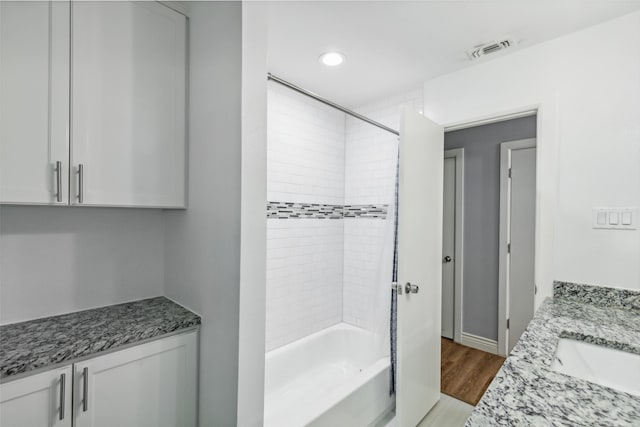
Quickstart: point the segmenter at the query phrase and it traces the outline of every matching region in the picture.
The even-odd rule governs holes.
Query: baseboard
[[[461,340],[460,344],[480,350],[494,354],[498,354],[498,345],[497,341],[489,339],[475,335],[463,332],[461,335]]]

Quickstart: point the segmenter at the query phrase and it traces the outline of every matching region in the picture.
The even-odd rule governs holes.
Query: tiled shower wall
[[[390,224],[386,221],[373,221],[357,218],[344,223],[343,322],[373,330],[380,328],[380,317],[376,311],[376,300],[381,285],[390,288],[391,282],[390,269],[383,269],[388,277],[381,277],[383,262],[391,262],[382,258],[384,245],[391,245],[389,229]],[[346,118],[345,159],[345,204],[392,204],[395,182],[397,147],[397,136],[351,117]],[[423,93],[421,89],[409,92],[354,109],[360,113],[394,129],[399,129],[401,107],[406,106],[422,113]]]
[[[344,244],[343,219],[288,219],[267,219],[266,351],[270,350],[342,321],[343,248]],[[339,205],[344,204],[344,141],[345,115],[339,111],[271,82],[268,93],[268,144],[267,197],[269,202]]]
[[[268,152],[267,195],[270,203],[267,224],[267,288],[266,351],[273,349],[342,321],[370,329],[376,328],[375,298],[380,289],[380,266],[383,245],[388,245],[388,222],[378,218],[386,216],[386,205],[392,202],[395,174],[396,136],[367,124],[276,84],[270,84],[268,107]],[[399,128],[400,105],[408,105],[417,110],[422,109],[422,90],[418,90],[363,107],[356,110],[395,129]],[[339,214],[341,205],[372,205],[364,215]],[[298,219],[305,214],[314,219]]]

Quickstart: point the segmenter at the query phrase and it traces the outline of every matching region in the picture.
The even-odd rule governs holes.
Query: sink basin
[[[640,355],[576,340],[561,338],[559,342],[552,366],[552,369],[558,372],[635,395],[640,397]]]

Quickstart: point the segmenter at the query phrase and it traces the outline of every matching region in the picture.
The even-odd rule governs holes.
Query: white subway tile
[[[267,284],[266,351],[278,347],[341,321],[368,328],[374,327],[373,306],[381,282],[379,270],[386,231],[385,221],[365,219],[331,220],[267,220]],[[367,204],[390,203],[394,190],[396,137],[337,111],[277,85],[270,85],[268,103],[268,147],[267,192],[269,201],[334,204]],[[399,106],[403,104],[422,109],[422,90],[416,90],[355,109],[394,128],[399,126]]]

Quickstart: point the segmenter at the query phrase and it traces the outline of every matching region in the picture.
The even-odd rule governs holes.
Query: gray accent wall
[[[500,143],[510,141],[536,137],[536,116],[529,116],[445,133],[445,150],[464,148],[464,215],[463,318],[462,332],[471,334],[497,341],[498,329],[498,299],[499,279],[498,272],[499,250],[498,245],[499,237],[500,189],[499,184],[500,162]]]
[[[238,358],[239,314],[241,187],[241,100],[242,2],[192,2],[188,4],[190,13],[189,174],[188,210],[165,211],[165,295],[202,315],[199,350],[199,426],[233,427],[237,425]]]

